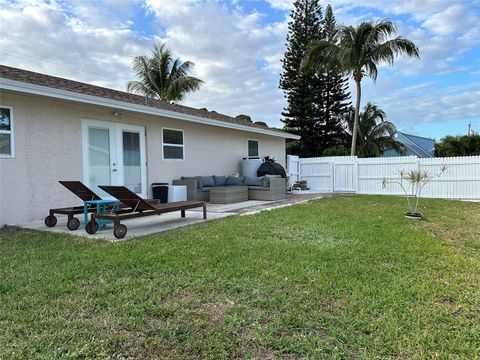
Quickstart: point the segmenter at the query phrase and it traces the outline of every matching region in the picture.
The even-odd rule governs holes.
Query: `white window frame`
[[[162,160],[165,161],[184,161],[186,157],[185,150],[185,135],[184,130],[180,129],[164,127],[162,127],[161,130],[161,146]],[[182,145],[176,144],[164,143],[164,130],[167,130],[178,131],[182,133]],[[179,147],[183,149],[182,153],[183,157],[180,159],[169,159],[164,157],[164,146],[168,146]]]
[[[15,156],[14,132],[14,122],[13,107],[9,106],[5,106],[0,104],[0,108],[10,109],[10,130],[0,130],[1,135],[2,134],[9,134],[10,136],[10,154],[0,154],[0,158],[14,158]]]
[[[247,139],[247,157],[254,156],[260,156],[260,141],[257,139]],[[252,141],[258,142],[257,143],[257,151],[258,151],[257,155],[250,155],[249,152],[249,142]]]

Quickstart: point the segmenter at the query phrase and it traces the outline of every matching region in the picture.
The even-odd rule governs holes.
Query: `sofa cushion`
[[[203,189],[202,177],[200,176],[191,176],[187,177],[183,176],[182,175],[181,180],[197,180],[197,190],[199,190]]]
[[[229,186],[233,186],[244,185],[244,177],[230,176],[228,176],[226,181],[226,185]]]
[[[270,179],[273,178],[281,178],[281,175],[265,175],[263,181],[263,186],[266,187],[270,187]]]
[[[214,181],[214,186],[226,186],[227,176],[219,176],[213,175]]]
[[[264,179],[263,175],[262,177],[253,177],[245,176],[244,183],[248,186],[263,186]]]
[[[202,184],[204,188],[207,187],[213,187],[215,185],[214,182],[214,177],[212,176],[203,176],[201,177],[202,181]]]

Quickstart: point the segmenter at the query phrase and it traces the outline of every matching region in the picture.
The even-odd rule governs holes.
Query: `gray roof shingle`
[[[0,77],[7,79],[69,91],[108,99],[156,108],[164,110],[196,116],[203,118],[221,121],[260,129],[264,129],[287,134],[289,134],[281,130],[254,124],[219,113],[202,109],[198,109],[177,104],[171,104],[165,101],[154,99],[147,99],[143,96],[138,95],[71,80],[16,68],[3,65],[0,65]]]

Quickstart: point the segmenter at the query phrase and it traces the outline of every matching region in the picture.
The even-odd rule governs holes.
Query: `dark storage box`
[[[161,204],[162,203],[167,203],[168,201],[168,183],[152,183],[153,200],[154,199],[160,199]]]

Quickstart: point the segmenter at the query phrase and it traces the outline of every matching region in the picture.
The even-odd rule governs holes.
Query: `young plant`
[[[439,177],[448,170],[446,165],[442,165],[439,172],[434,174],[427,171],[417,170],[412,170],[408,171],[402,170],[398,171],[399,175],[399,179],[390,180],[385,177],[382,182],[382,186],[385,190],[388,184],[399,184],[405,194],[409,211],[404,215],[407,217],[421,218],[423,215],[417,212],[422,190],[430,181],[436,177]]]

